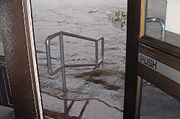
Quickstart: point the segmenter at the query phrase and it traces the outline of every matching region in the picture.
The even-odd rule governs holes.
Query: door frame
[[[4,50],[5,64],[7,71],[8,76],[10,83],[12,94],[13,107],[15,108],[15,112],[16,118],[36,118],[43,119],[43,114],[39,84],[37,65],[36,59],[34,35],[31,8],[31,1],[29,0],[1,0],[0,3],[1,4],[0,9],[0,18],[1,16],[0,23],[1,25],[0,30],[2,35]]]
[[[140,102],[141,84],[141,80],[139,77],[137,80],[137,69],[138,57],[139,39],[140,35],[140,31],[141,9],[141,0],[128,0],[127,15],[127,26],[126,53],[126,69],[125,80],[124,107],[124,113],[123,118],[126,119],[134,119],[139,117],[139,108]]]
[[[36,59],[35,48],[34,33],[33,28],[32,15],[31,0],[18,0],[14,1],[10,0],[1,0],[0,3],[1,4],[0,9],[0,17],[3,17],[3,20],[0,20],[2,34],[7,72],[9,78],[12,91],[12,98],[15,109],[17,119],[18,118],[43,118],[43,113],[41,97],[39,85],[37,65]],[[127,30],[126,56],[125,92],[124,105],[124,113],[123,118],[128,119],[139,118],[139,111],[141,83],[141,79],[137,78],[138,74],[138,58],[139,38],[141,33],[140,31],[141,21],[140,23],[141,15],[141,0],[128,0]]]

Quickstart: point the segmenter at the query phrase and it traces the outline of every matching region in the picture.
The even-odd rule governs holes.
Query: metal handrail
[[[94,66],[94,68],[98,68],[101,63],[103,62],[104,58],[104,38],[102,37],[98,39],[95,39],[87,37],[82,36],[75,34],[62,31],[55,33],[47,37],[45,42],[46,48],[47,64],[48,72],[50,75],[54,75],[55,74],[59,71],[62,71],[62,80],[63,90],[65,93],[66,89],[66,83],[65,68],[68,67],[81,67],[90,66]],[[63,37],[64,35],[67,36],[76,38],[85,40],[90,41],[95,43],[95,63],[83,64],[71,64],[69,65],[65,64],[64,52]],[[52,68],[50,46],[50,41],[54,38],[56,37],[59,37],[60,52],[61,66],[57,67],[54,71]],[[99,60],[98,51],[98,42],[101,41],[101,57]]]
[[[165,24],[164,20],[156,17],[149,17],[145,20],[148,22],[156,22],[160,24],[161,28],[161,41],[163,41],[164,43],[165,39]]]
[[[77,38],[86,40],[96,42],[94,41],[99,41],[99,39],[95,39],[83,36],[75,34],[62,31],[55,33],[49,36],[48,36],[46,40],[55,38],[56,37],[62,34],[63,35]]]

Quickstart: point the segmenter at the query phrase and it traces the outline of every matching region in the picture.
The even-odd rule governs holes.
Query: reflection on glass
[[[180,115],[180,102],[175,99],[162,91],[151,84],[147,83],[149,82],[144,81],[143,83],[142,90],[141,106],[140,117],[142,119],[179,119]]]
[[[0,33],[0,56],[4,56],[4,52],[3,48],[2,37]]]
[[[147,36],[150,36],[158,40],[171,44],[176,46],[180,46],[180,35],[177,34],[166,30],[165,29],[166,20],[167,0],[147,0],[147,4],[146,19],[146,29],[145,31]]]
[[[146,22],[153,23],[154,22],[155,23],[159,23],[161,30],[161,36],[160,40],[163,41],[165,41],[165,25],[164,20],[156,17],[147,17],[146,20]]]
[[[156,39],[161,40],[161,24],[159,23],[162,23],[157,21],[159,20],[151,20],[148,18],[156,18],[160,20],[158,21],[164,21],[165,23],[166,7],[166,0],[147,0],[147,11],[146,26],[146,35],[156,38]]]

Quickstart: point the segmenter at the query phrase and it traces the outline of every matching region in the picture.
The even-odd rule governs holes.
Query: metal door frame
[[[141,16],[140,18],[141,6],[141,0],[128,0],[127,20],[127,33],[126,52],[126,63],[125,86],[124,109],[124,113],[123,118],[126,119],[133,119],[138,118],[139,106],[138,102],[140,98],[140,89],[141,81],[139,80],[137,80],[137,70],[138,52],[139,43],[140,31],[140,22]]]

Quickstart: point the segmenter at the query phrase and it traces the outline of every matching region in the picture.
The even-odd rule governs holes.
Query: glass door
[[[178,119],[180,116],[180,92],[179,94],[180,88],[180,54],[179,56],[180,51],[179,46],[180,48],[180,23],[179,25],[180,16],[178,10],[180,7],[180,2],[176,0],[146,0],[144,6],[145,6],[144,23],[145,24],[144,35],[140,38],[139,42],[138,69],[138,73],[141,77],[142,81],[141,88],[142,86],[140,113],[140,118],[152,119],[170,119],[168,118]]]

